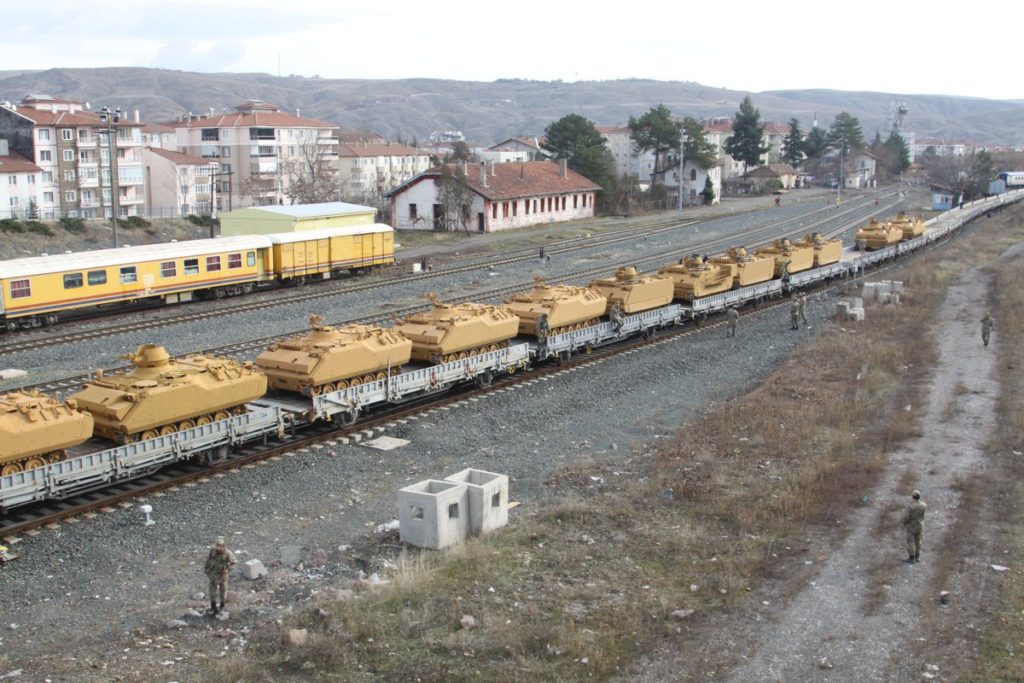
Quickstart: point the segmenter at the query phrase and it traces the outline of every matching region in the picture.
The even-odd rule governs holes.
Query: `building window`
[[[242,258],[241,253],[237,253],[233,254],[228,254],[228,269],[237,269],[242,267]]]
[[[18,207],[18,197],[12,197],[10,198],[9,199],[9,204],[12,209],[14,209]]]
[[[40,129],[38,132],[38,139],[42,142],[46,142],[50,140],[50,131],[47,129]]]
[[[83,286],[83,277],[81,272],[77,273],[65,274],[63,278],[64,289],[70,289],[79,288]]]
[[[530,212],[530,208],[531,202],[529,199],[525,199],[527,200],[524,200],[524,214],[529,216]]]
[[[10,175],[9,178],[9,185],[17,185],[17,177],[14,175]]]
[[[574,194],[573,197],[573,207],[574,209],[578,208],[578,195]]]
[[[223,146],[221,149],[221,157],[224,158],[230,158],[230,154],[231,148],[227,146]]]
[[[120,267],[120,284],[133,284],[137,282],[137,272],[135,266]]]
[[[183,273],[186,275],[194,275],[199,274],[199,261],[197,257],[192,259],[185,259],[183,263]]]
[[[694,182],[697,178],[697,173],[696,169],[691,169],[690,180]]]
[[[249,129],[250,140],[275,140],[276,138],[274,128],[259,128],[253,127]]]
[[[73,183],[75,180],[75,170],[65,170],[63,175],[65,181]]]
[[[172,278],[176,276],[176,261],[169,261],[167,262],[161,262],[161,278]]]
[[[495,204],[492,204],[492,217],[493,219],[497,219],[498,215],[498,207],[497,203],[493,203]]]
[[[73,162],[75,159],[75,153],[73,149],[63,149],[62,154],[63,160],[67,162]]]
[[[98,270],[96,271],[89,271],[87,275],[87,281],[90,286],[107,284],[107,274],[105,270]]]
[[[76,191],[67,191],[64,196],[66,202],[75,202],[77,195]]]
[[[415,221],[418,217],[417,212],[417,206],[414,202],[409,205],[409,217],[411,221]]]
[[[515,217],[517,216],[518,200],[512,202],[512,216]]]
[[[39,150],[39,158],[40,162],[52,162],[52,155],[50,150]]]
[[[502,205],[502,217],[506,219],[509,215],[509,202],[503,202]]]
[[[448,505],[448,517],[451,519],[457,519],[459,516],[459,503],[452,503]]]
[[[43,192],[43,202],[46,204],[54,204],[54,192]]]
[[[218,141],[218,128],[205,128],[201,130],[201,141]]]
[[[22,279],[20,280],[14,280],[10,281],[10,295],[11,299],[17,299],[31,297],[30,279]]]
[[[564,195],[561,199],[561,210],[564,211],[566,210],[566,203],[567,199]]]
[[[48,171],[44,171],[42,174],[42,180],[43,184],[53,184],[53,176],[52,172]]]
[[[73,133],[72,129],[61,129],[61,139],[64,141],[73,141]]]
[[[206,259],[206,268],[207,272],[216,272],[221,270],[221,258],[218,254],[217,256],[208,256]]]

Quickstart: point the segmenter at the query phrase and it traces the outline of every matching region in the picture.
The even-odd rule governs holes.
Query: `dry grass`
[[[307,626],[316,636],[305,648],[283,649],[264,636],[245,658],[231,656],[210,671],[210,681],[301,680],[313,669],[319,677],[341,680],[540,680],[605,679],[628,672],[634,661],[665,639],[684,649],[691,639],[679,639],[672,610],[695,609],[685,628],[698,629],[704,614],[746,602],[749,589],[778,570],[780,554],[796,553],[817,528],[835,542],[835,523],[857,506],[886,466],[886,454],[919,431],[920,386],[935,356],[928,332],[949,280],[970,266],[963,253],[985,253],[971,238],[944,261],[941,253],[924,256],[896,277],[911,283],[904,306],[871,308],[867,324],[829,331],[812,341],[754,391],[717,409],[658,445],[642,476],[624,482],[597,465],[568,467],[557,480],[560,492],[587,481],[591,473],[606,476],[606,491],[569,499],[526,514],[501,532],[446,553],[402,553],[389,588],[327,606],[328,619],[305,612],[287,626]],[[476,619],[476,628],[461,629],[460,618],[468,613]],[[1010,329],[1011,317],[1000,311],[1000,329]],[[875,529],[891,528],[889,520],[880,518]]]

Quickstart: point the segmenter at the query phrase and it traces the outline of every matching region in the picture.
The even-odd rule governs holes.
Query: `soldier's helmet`
[[[914,490],[911,495],[914,499],[918,499],[922,496],[921,495],[919,490]]]
[[[216,542],[216,546],[219,547],[225,547],[225,541],[224,537],[217,537]]]

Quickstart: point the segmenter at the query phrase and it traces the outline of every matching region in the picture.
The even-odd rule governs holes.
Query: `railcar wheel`
[[[350,410],[338,414],[337,421],[344,427],[350,427],[354,425],[358,418],[358,410]]]
[[[490,386],[493,380],[493,376],[490,370],[487,370],[482,373],[476,377],[476,383],[479,388],[484,388]]]

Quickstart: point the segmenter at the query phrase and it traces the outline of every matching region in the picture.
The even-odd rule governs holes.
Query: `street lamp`
[[[117,160],[115,141],[114,124],[118,123],[121,116],[120,106],[112,111],[104,105],[99,112],[100,122],[105,125],[108,138],[108,146],[110,158],[111,192],[111,205],[112,209],[111,222],[114,248],[118,248],[117,221],[119,211],[118,202],[119,185],[118,181]]]

